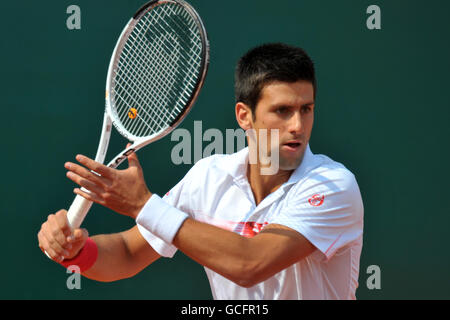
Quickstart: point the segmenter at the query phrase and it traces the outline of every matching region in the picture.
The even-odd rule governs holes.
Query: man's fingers
[[[102,176],[108,178],[112,177],[114,173],[114,169],[108,167],[85,156],[83,155],[76,155],[76,160],[91,170],[95,171],[96,172]]]
[[[100,186],[105,186],[109,184],[109,182],[107,178],[100,176],[85,168],[77,164],[72,163],[70,162],[66,162],[64,166],[70,172],[72,172],[83,178],[84,178]]]
[[[68,242],[72,244],[75,244],[88,238],[89,235],[87,230],[83,228],[84,229],[75,229],[72,235],[67,238]]]
[[[94,193],[88,193],[78,188],[76,188],[73,190],[75,194],[79,195],[90,201],[97,203],[101,205],[105,205],[105,200],[100,196]]]
[[[67,211],[62,209],[63,210],[60,210],[52,216],[56,222],[57,225],[61,230],[64,235],[70,235],[72,232],[67,217]]]
[[[42,246],[52,259],[56,261],[59,261],[58,257],[66,256],[70,253],[63,247],[65,246],[61,243],[66,243],[66,239],[65,238],[61,233],[63,240],[59,237],[58,241],[57,238],[58,236],[55,237],[55,231],[47,231],[41,233],[41,240]]]
[[[141,166],[136,153],[134,152],[127,157],[129,165],[129,167],[134,167],[141,168]]]
[[[40,245],[39,246],[43,252],[44,252],[53,260],[57,262],[60,262],[64,260],[63,256],[57,253],[56,252],[49,244],[47,240],[44,235],[39,235],[39,241]]]
[[[49,215],[48,220],[48,229],[47,233],[51,234],[53,239],[58,245],[62,247],[66,245],[66,235],[70,235],[71,231],[67,221],[67,217],[59,212],[56,214]]]
[[[57,253],[51,248],[48,248],[45,252],[47,255],[49,257],[54,261],[59,263],[63,261],[64,260],[64,256]]]
[[[74,173],[70,171],[65,174],[68,178],[80,186],[94,193],[100,194],[105,191],[104,190],[104,189],[93,182]]]
[[[141,168],[136,152],[133,152],[128,156],[127,157],[129,165],[129,167],[136,167]],[[130,147],[133,144],[129,143],[126,145],[126,149]]]
[[[73,233],[67,218],[67,210],[61,210],[56,213],[49,215],[47,221],[43,223],[38,233],[39,248],[49,256],[53,261],[60,262],[67,258],[71,258],[79,251],[88,235],[87,230],[83,229],[76,229]],[[71,243],[70,238],[78,239],[80,241]]]

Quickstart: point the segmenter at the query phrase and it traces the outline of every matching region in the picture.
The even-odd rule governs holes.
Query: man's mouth
[[[295,151],[299,149],[301,145],[301,143],[297,141],[289,141],[283,144],[283,146],[284,146],[290,151]]]

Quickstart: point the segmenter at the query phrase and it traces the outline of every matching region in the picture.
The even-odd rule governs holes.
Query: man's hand
[[[54,214],[49,215],[47,221],[43,223],[39,232],[38,235],[39,246],[43,252],[46,252],[55,262],[61,262],[65,259],[70,259],[76,256],[84,245],[86,240],[88,237],[88,233],[86,229],[75,229],[73,234],[68,223],[66,210],[61,210]]]
[[[144,178],[142,168],[135,153],[128,156],[129,168],[122,170],[112,169],[85,156],[77,155],[76,160],[85,167],[69,162],[64,165],[67,170],[67,177],[82,187],[90,191],[88,193],[76,187],[73,192],[91,201],[95,202],[111,209],[121,214],[129,216],[135,219],[152,194],[147,187]]]

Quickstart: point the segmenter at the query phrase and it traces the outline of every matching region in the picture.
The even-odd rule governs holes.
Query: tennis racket
[[[148,144],[164,137],[177,127],[190,111],[204,82],[209,64],[209,44],[205,28],[198,14],[191,5],[181,0],[149,1],[137,11],[124,28],[113,51],[108,70],[106,82],[106,104],[101,136],[95,160],[103,164],[111,134],[112,127],[133,144],[117,155],[106,165],[114,169],[130,155]],[[74,230],[80,226],[93,203],[77,195],[69,209],[67,216],[70,227]]]

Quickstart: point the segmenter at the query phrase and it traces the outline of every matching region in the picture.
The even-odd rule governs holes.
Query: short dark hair
[[[255,113],[255,109],[260,97],[261,92],[264,86],[276,81],[288,82],[290,83],[302,80],[308,81],[312,83],[315,97],[317,88],[313,61],[303,49],[285,44],[279,43],[267,43],[252,49],[242,56],[238,62],[235,72],[235,96],[236,102],[242,102],[248,105],[251,109],[254,117]]]

